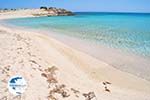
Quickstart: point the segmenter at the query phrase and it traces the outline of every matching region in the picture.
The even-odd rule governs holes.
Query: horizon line
[[[150,12],[141,12],[141,11],[138,12],[138,11],[73,11],[73,10],[70,10],[75,13],[80,13],[80,12],[93,12],[93,13],[96,13],[97,12],[97,13],[135,13],[136,14],[137,13],[137,14],[140,13],[140,14],[150,14]],[[11,9],[17,9],[18,10],[18,9],[39,9],[40,7],[39,8],[28,8],[27,7],[25,8],[24,6],[23,8],[20,7],[20,8],[0,8],[0,10],[8,9],[8,10],[11,10]],[[56,7],[56,8],[61,8],[61,7]],[[68,8],[67,10],[69,10]],[[41,6],[42,7],[42,6]],[[64,8],[65,9],[65,8]]]

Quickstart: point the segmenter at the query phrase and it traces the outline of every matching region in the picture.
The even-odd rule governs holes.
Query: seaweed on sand
[[[83,95],[86,99],[84,100],[91,100],[95,98],[96,100],[96,96],[94,92],[91,92],[87,93],[83,93]]]
[[[64,98],[69,97],[70,96],[65,89],[66,86],[63,84],[61,85],[57,85],[51,90],[50,90],[49,94],[52,95],[53,94],[57,94],[55,93],[59,94]]]
[[[53,67],[46,69],[45,68],[45,73],[43,73],[40,75],[48,79],[47,80],[47,81],[49,84],[54,83],[58,83],[58,81],[57,81],[55,76],[55,72],[57,69],[54,65]]]
[[[107,85],[110,85],[111,83],[107,81],[103,82],[104,87],[106,92],[112,92],[108,89]]]

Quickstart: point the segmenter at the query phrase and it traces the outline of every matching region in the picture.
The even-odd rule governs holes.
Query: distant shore
[[[0,10],[0,17],[1,15],[0,19],[4,19],[15,18],[30,17],[34,17],[47,16],[69,16],[74,15],[74,13],[70,11],[64,9],[58,8],[54,8],[52,7],[48,9],[43,8],[37,9],[19,9],[15,10],[17,9],[13,10]]]
[[[27,90],[26,90],[21,99],[24,100],[30,100],[34,98],[36,100],[40,99],[43,100],[50,98],[53,96],[61,100],[65,99],[72,100],[83,100],[89,97],[93,98],[90,100],[98,100],[102,99],[107,100],[150,100],[150,82],[143,79],[122,71],[116,69],[110,65],[104,62],[84,53],[73,48],[49,36],[41,34],[41,32],[34,32],[17,28],[13,28],[1,25],[0,26],[0,62],[1,60],[0,67],[0,78],[2,82],[0,91],[0,99],[5,98],[12,100],[12,99],[17,98],[9,93],[9,91],[6,91],[7,82],[10,77],[17,74],[21,74],[27,80],[28,84]],[[27,17],[36,17],[32,14],[40,10],[38,8],[33,10],[22,10],[14,12],[0,13],[0,19],[20,18]],[[57,72],[52,72],[54,75],[50,76],[53,78],[54,86],[55,87],[49,86],[48,76],[52,70]],[[53,91],[56,89],[57,87],[57,91]]]

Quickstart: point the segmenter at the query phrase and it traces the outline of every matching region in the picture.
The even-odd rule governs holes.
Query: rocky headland
[[[74,13],[68,10],[62,8],[50,7],[49,8],[45,7],[41,7],[40,9],[48,12],[47,13],[46,15],[49,16],[69,16],[74,15]]]
[[[13,15],[17,16],[18,14],[20,18],[20,15],[23,15],[25,18],[25,16],[29,17],[33,17],[46,16],[69,16],[76,15],[74,13],[68,10],[60,8],[52,7],[47,8],[49,7],[41,7],[38,9],[26,9],[28,8],[24,9],[0,9],[0,15],[6,15],[4,16],[8,15],[8,18],[10,14],[11,16]]]

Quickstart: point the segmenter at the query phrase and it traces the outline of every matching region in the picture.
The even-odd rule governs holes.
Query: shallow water
[[[102,44],[108,47],[121,49],[120,50],[132,53],[143,56],[150,57],[150,14],[145,14],[117,13],[75,13],[78,15],[74,16],[69,16],[49,17],[28,18],[22,18],[7,20],[6,22],[13,25],[26,27],[39,30],[53,31],[57,33],[58,34],[63,34],[69,36],[76,37],[80,39],[84,39],[85,41],[89,41],[94,43],[97,44]]]

